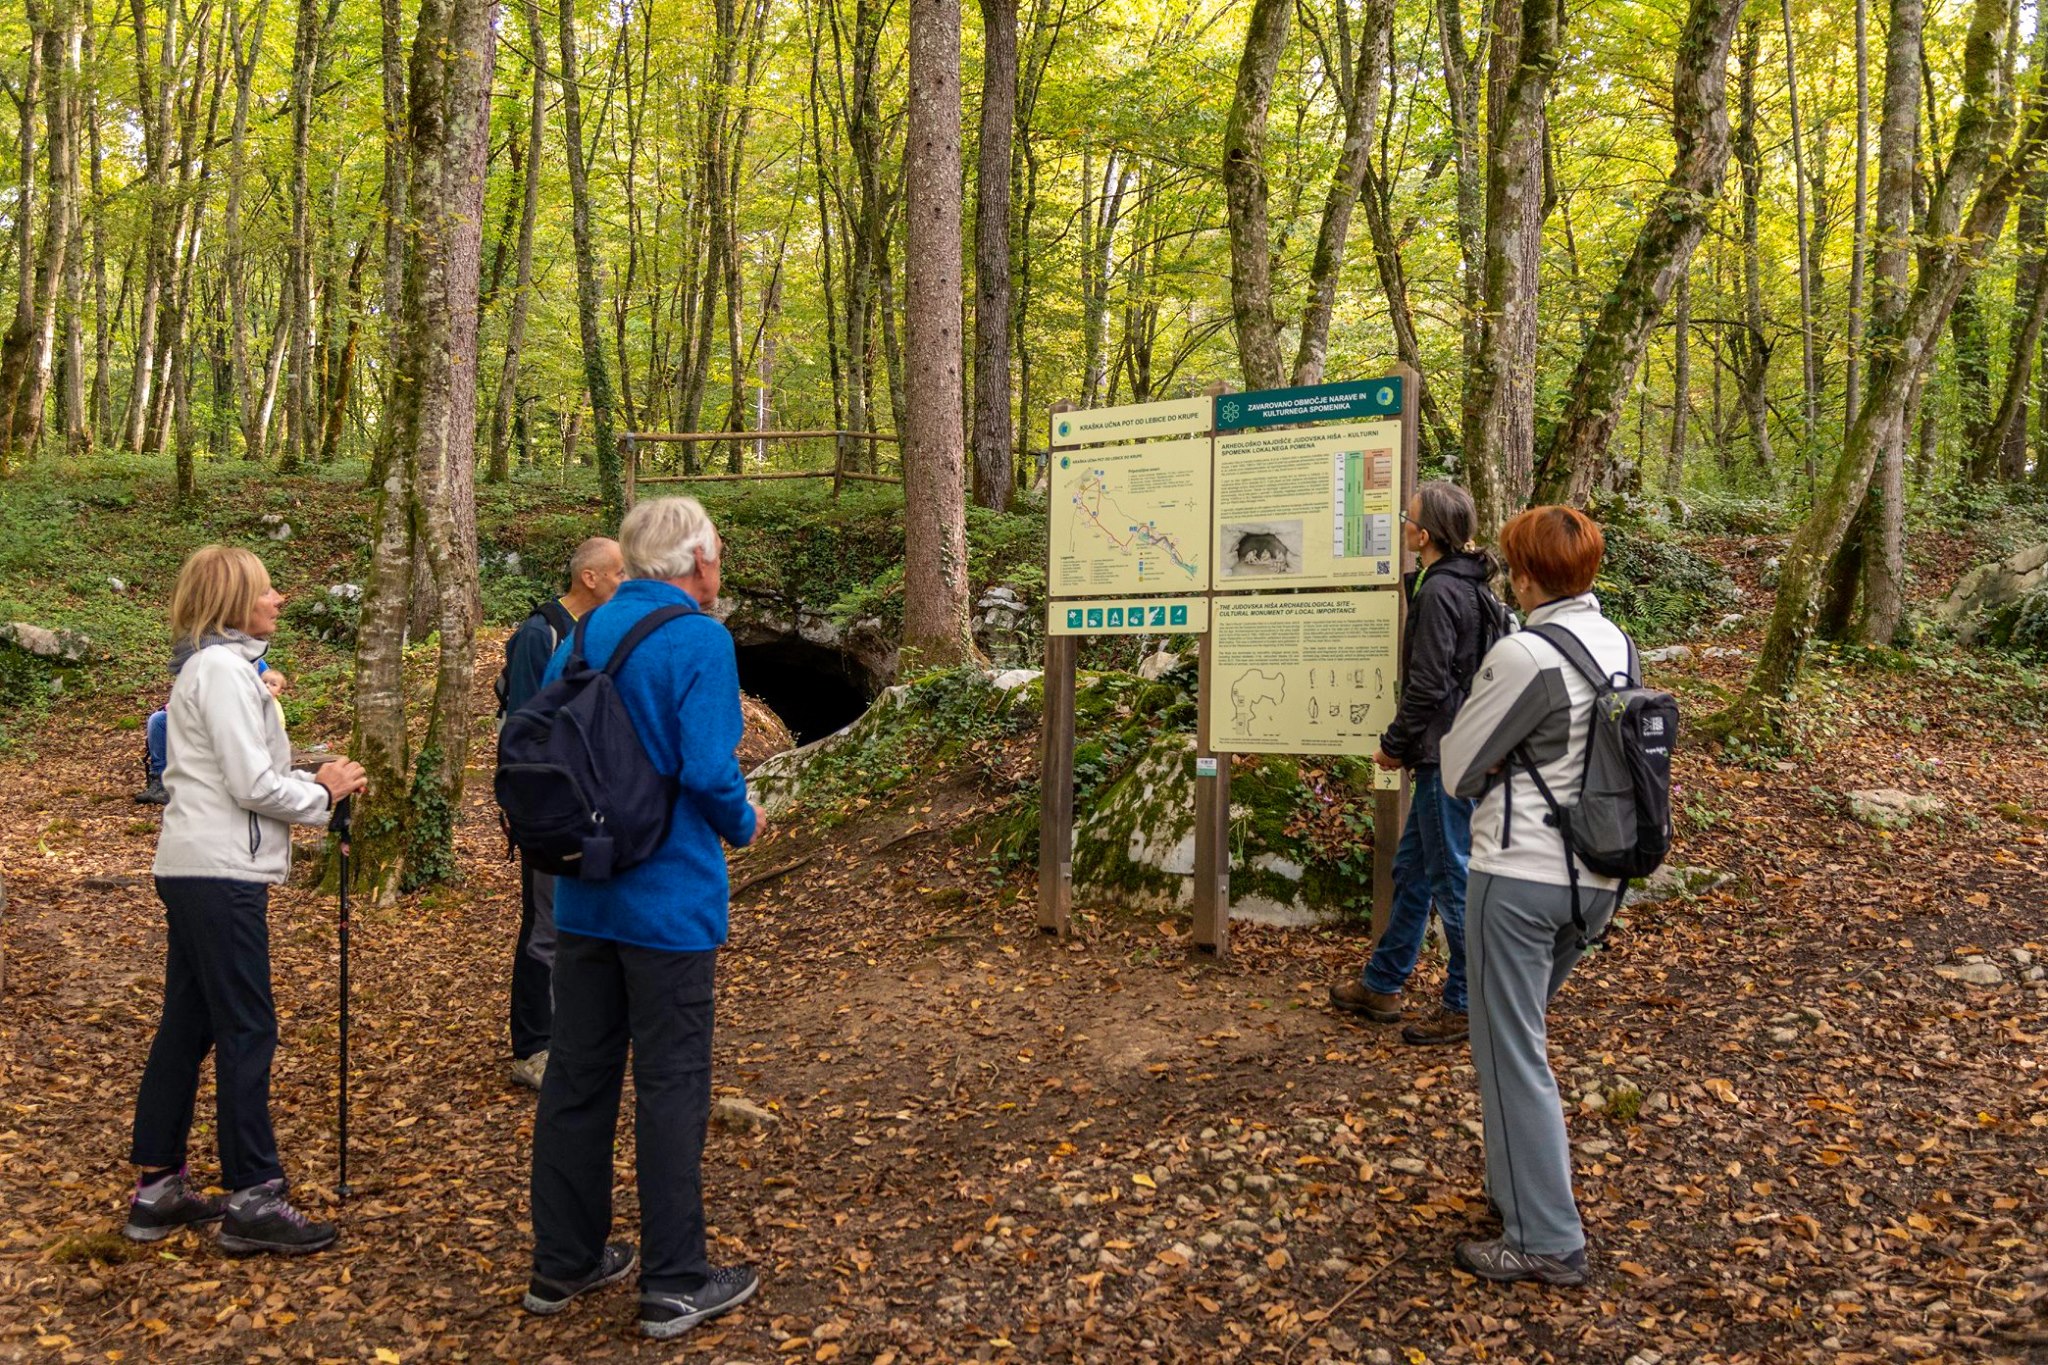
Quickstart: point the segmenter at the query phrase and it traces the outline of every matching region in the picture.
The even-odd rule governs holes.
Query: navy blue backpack
[[[695,612],[691,606],[675,605],[651,611],[628,629],[603,669],[592,669],[583,656],[589,615],[576,625],[563,674],[505,721],[499,740],[495,792],[508,838],[539,872],[590,882],[603,881],[650,858],[667,837],[680,776],[658,772],[635,728],[614,680],[639,644],[667,622]]]

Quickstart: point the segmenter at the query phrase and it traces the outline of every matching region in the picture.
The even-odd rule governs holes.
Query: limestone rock
[[[25,653],[61,664],[77,665],[88,661],[94,653],[94,644],[85,634],[67,629],[49,629],[24,622],[0,623],[0,644],[7,644]]]
[[[1649,904],[1700,894],[1718,888],[1729,880],[1728,874],[1711,868],[1667,863],[1629,889],[1624,896],[1624,905]]]
[[[1645,651],[1641,656],[1643,662],[1651,664],[1667,664],[1680,665],[1692,663],[1695,654],[1690,646],[1678,644]]]
[[[1996,563],[1979,566],[1963,576],[1948,597],[1932,612],[1936,622],[1953,629],[1965,644],[1976,643],[1988,615],[2048,583],[2048,542],[2022,549]]]
[[[718,1098],[712,1106],[710,1121],[715,1125],[737,1132],[759,1132],[780,1123],[780,1116],[741,1097],[727,1096]]]
[[[2004,978],[1999,968],[1988,961],[1977,960],[1937,965],[1934,969],[1935,974],[1943,979],[1978,987],[1994,987],[2003,984]]]
[[[1851,815],[1860,822],[1877,829],[1900,829],[1912,824],[1915,820],[1937,815],[1947,810],[1948,804],[1945,799],[1933,795],[1910,793],[1897,789],[1865,789],[1846,792]]]
[[[1137,668],[1139,676],[1149,681],[1155,681],[1183,663],[1182,656],[1172,651],[1163,649],[1144,657]]]

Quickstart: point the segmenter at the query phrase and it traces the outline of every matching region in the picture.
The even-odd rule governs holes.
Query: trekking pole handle
[[[329,820],[329,829],[345,842],[349,839],[351,832],[352,804],[352,796],[346,796],[334,803]]]

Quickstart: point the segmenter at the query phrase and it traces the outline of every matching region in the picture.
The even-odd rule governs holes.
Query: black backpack
[[[550,628],[550,657],[563,638],[574,630],[576,621],[558,599],[550,597],[537,603],[530,615],[540,615]],[[505,648],[506,661],[494,680],[494,691],[497,701],[497,717],[501,724],[508,714],[507,702],[510,690],[511,657],[514,637],[508,637]]]
[[[655,769],[614,681],[638,645],[663,624],[694,612],[692,606],[674,605],[650,612],[628,629],[602,670],[590,668],[583,655],[589,616],[576,624],[563,674],[508,719],[500,735],[495,790],[507,835],[538,872],[590,882],[603,881],[648,859],[666,839],[679,779]]]
[[[1608,676],[1573,632],[1553,624],[1527,627],[1558,650],[1594,687],[1580,793],[1571,807],[1560,806],[1524,750],[1517,754],[1551,812],[1548,819],[1562,834],[1572,891],[1574,923],[1585,946],[1586,925],[1579,907],[1578,870],[1580,863],[1598,875],[1627,879],[1646,876],[1663,864],[1673,842],[1670,808],[1671,756],[1679,731],[1679,706],[1671,694],[1642,686],[1636,647],[1629,639],[1627,672]]]

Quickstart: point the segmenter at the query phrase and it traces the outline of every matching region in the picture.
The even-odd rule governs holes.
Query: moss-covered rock
[[[1096,907],[1155,908],[1187,905],[1192,901],[1195,708],[1192,669],[1155,682],[1122,673],[1083,674],[1077,688],[1076,797],[1074,871],[1077,899]],[[828,825],[905,787],[951,771],[994,777],[1035,744],[1043,698],[1042,677],[1020,669],[997,675],[957,669],[887,689],[869,713],[842,733],[770,760],[753,773],[756,794],[774,817],[792,811]],[[1369,910],[1373,792],[1369,767],[1360,761],[1255,754],[1234,761],[1230,826],[1233,914],[1262,922],[1309,923]],[[988,826],[987,849],[1000,861],[1013,866],[1036,858],[1039,803],[1035,785],[1018,786]]]

